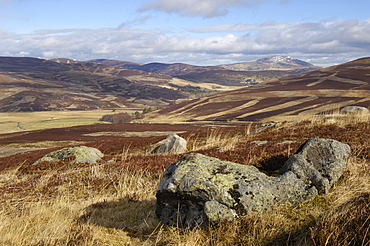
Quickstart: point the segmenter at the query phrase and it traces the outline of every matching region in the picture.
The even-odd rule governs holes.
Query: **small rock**
[[[173,153],[177,153],[186,152],[187,150],[187,141],[183,138],[178,136],[178,135],[174,133],[172,134],[171,134],[165,139],[155,144],[146,150],[147,155],[148,154],[154,154]]]
[[[78,163],[87,163],[94,164],[104,156],[101,152],[101,151],[95,148],[83,146],[80,146],[76,147],[69,147],[54,151],[46,155],[35,162],[32,164],[35,165],[44,161],[52,162],[53,161],[59,161],[65,159],[73,159],[73,162]]]
[[[269,128],[274,127],[278,127],[282,125],[282,123],[280,122],[274,123],[276,122],[267,122],[269,123],[265,123],[261,124],[261,126],[252,132],[251,135],[261,132]]]
[[[268,141],[255,141],[251,142],[259,146],[262,146],[268,143]]]
[[[343,114],[369,114],[369,110],[367,108],[360,106],[346,106],[339,111]]]

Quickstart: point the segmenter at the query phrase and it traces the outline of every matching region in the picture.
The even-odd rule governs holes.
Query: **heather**
[[[198,152],[206,155],[247,165],[253,165],[273,176],[289,156],[293,155],[302,143],[310,137],[318,136],[337,140],[350,145],[352,152],[348,167],[340,181],[328,194],[319,196],[313,200],[293,206],[279,205],[266,212],[248,214],[233,222],[225,222],[213,227],[204,228],[182,229],[162,225],[155,215],[155,193],[161,176],[168,165],[177,161],[181,154],[144,154],[146,147],[165,137],[161,136],[144,137],[117,137],[96,141],[89,139],[87,145],[100,149],[105,155],[104,160],[96,164],[77,164],[70,160],[32,165],[34,161],[50,149],[1,158],[2,169],[0,175],[0,221],[1,245],[266,245],[339,245],[369,245],[369,171],[370,151],[368,118],[340,117],[317,117],[310,120],[292,123],[286,122],[253,134],[260,124],[247,124],[240,126],[225,126],[191,127],[178,134],[188,140],[188,152]]]

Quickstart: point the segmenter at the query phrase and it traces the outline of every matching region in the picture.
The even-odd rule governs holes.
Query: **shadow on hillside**
[[[132,199],[124,198],[117,201],[105,201],[93,204],[85,208],[84,214],[77,220],[82,223],[91,224],[107,228],[120,229],[128,232],[128,235],[132,237],[137,237],[142,239],[154,231],[158,224],[160,223],[155,214],[155,200],[141,201],[137,201]]]

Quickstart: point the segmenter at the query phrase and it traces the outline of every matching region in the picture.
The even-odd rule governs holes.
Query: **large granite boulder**
[[[168,166],[159,185],[156,195],[157,199],[156,214],[164,224],[182,227],[205,226],[224,220],[232,220],[251,211],[263,211],[278,203],[285,203],[296,204],[313,198],[320,193],[325,193],[337,181],[346,165],[350,152],[349,146],[333,140],[314,138],[306,142],[294,156],[285,163],[282,175],[276,177],[268,176],[254,167],[225,161],[195,153],[185,154],[174,164]]]
[[[45,156],[33,163],[33,165],[35,165],[41,162],[48,161],[46,162],[58,161],[67,159],[71,160],[76,163],[87,163],[94,164],[104,156],[101,151],[97,149],[92,147],[83,146],[80,146],[76,147],[69,147],[54,151],[45,155]]]
[[[350,154],[350,147],[347,145],[334,140],[315,137],[308,140],[300,147],[296,154],[289,158],[281,169],[282,174],[290,171],[294,173],[297,177],[310,183],[316,188],[319,193],[327,193],[332,186],[338,181],[347,165],[347,161]]]
[[[158,154],[173,153],[177,153],[186,152],[187,150],[187,141],[183,138],[174,133],[172,134],[171,134],[165,139],[155,144],[147,149],[146,152],[148,154]]]

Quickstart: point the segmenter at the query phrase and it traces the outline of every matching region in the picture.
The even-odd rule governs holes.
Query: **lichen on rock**
[[[276,177],[269,176],[254,167],[221,160],[196,153],[185,154],[178,161],[167,168],[160,183],[156,194],[157,200],[156,214],[165,225],[174,225],[182,227],[204,226],[217,223],[223,220],[231,220],[253,211],[263,211],[278,203],[284,203],[297,204],[313,198],[320,193],[326,193],[342,174],[343,170],[346,166],[350,151],[349,146],[333,140],[314,138],[307,141],[293,157],[287,161],[280,176]]]
[[[64,160],[65,159],[69,159],[76,163],[87,163],[94,164],[104,156],[102,152],[99,150],[95,148],[84,146],[79,146],[75,147],[69,147],[54,151],[46,155],[35,162],[34,161],[33,165],[46,161],[48,162]]]

